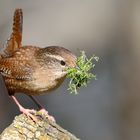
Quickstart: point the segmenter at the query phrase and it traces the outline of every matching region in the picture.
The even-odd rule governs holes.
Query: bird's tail
[[[22,9],[16,9],[14,13],[13,22],[12,33],[10,37],[11,38],[7,40],[6,47],[4,50],[4,52],[5,56],[9,56],[13,54],[12,53],[16,51],[16,50],[22,46],[21,42],[22,40],[22,30],[23,20],[23,16]]]
[[[12,32],[12,36],[14,36],[15,37],[17,42],[21,43],[22,39],[22,30],[23,20],[23,16],[22,9],[16,9],[14,13],[13,24]]]

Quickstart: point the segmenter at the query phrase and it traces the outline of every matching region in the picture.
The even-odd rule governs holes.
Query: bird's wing
[[[23,59],[23,61],[18,60],[18,63],[15,59],[14,61],[13,58],[9,59],[10,58],[6,59],[6,58],[2,60],[0,60],[0,73],[5,77],[7,77],[18,80],[31,80],[33,79],[32,76],[34,64],[34,62],[29,61],[29,63],[26,62],[25,64]]]
[[[12,33],[9,40],[7,40],[6,48],[5,48],[4,52],[6,56],[11,56],[13,53],[14,52],[22,46],[21,42],[22,40],[22,30],[23,18],[23,14],[21,9],[16,9],[14,14],[13,23]]]

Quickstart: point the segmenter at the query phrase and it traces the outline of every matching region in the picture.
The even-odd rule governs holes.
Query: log
[[[36,116],[38,121],[36,122],[35,122],[30,118],[23,114],[19,114],[21,115],[15,117],[15,118],[10,126],[9,126],[2,132],[0,136],[0,140],[81,140],[77,138],[72,134],[66,130],[64,129],[54,122],[53,122],[47,118],[48,117],[42,115],[37,112],[33,115]]]

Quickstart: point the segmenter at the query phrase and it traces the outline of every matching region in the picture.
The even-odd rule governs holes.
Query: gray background
[[[140,99],[139,88],[140,77],[139,73],[140,69],[139,65],[140,51],[139,47],[140,45],[140,1],[136,0],[130,1],[132,0],[38,0],[0,0],[0,45],[2,49],[11,32],[13,13],[15,8],[22,8],[24,13],[23,36],[23,45],[34,45],[43,47],[51,45],[58,45],[69,49],[78,55],[80,50],[85,50],[89,56],[94,53],[100,57],[100,61],[96,65],[95,69],[98,79],[97,81],[91,81],[87,88],[80,89],[80,94],[75,96],[70,94],[67,90],[68,81],[66,80],[60,88],[50,94],[39,96],[37,98],[56,119],[58,124],[70,131],[83,140],[140,140]],[[1,131],[10,124],[14,117],[20,113],[17,107],[14,103],[8,96],[6,89],[2,80],[0,80],[0,131]],[[23,106],[30,108],[35,108],[35,107],[31,100],[25,95],[21,94],[17,94],[17,96]]]

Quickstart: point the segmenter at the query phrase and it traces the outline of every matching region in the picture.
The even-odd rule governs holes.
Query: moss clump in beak
[[[83,52],[82,50],[80,55],[77,59],[77,66],[73,68],[70,68],[66,69],[67,73],[67,78],[71,79],[70,80],[68,90],[71,92],[69,93],[73,93],[77,94],[78,92],[77,90],[81,87],[85,86],[86,87],[90,79],[92,79],[96,80],[96,75],[92,73],[91,72],[92,68],[93,70],[95,66],[94,62],[99,60],[99,57],[98,57],[94,55],[90,58],[87,58],[87,57],[84,51]]]

